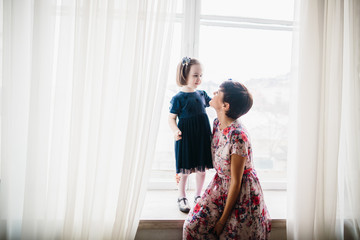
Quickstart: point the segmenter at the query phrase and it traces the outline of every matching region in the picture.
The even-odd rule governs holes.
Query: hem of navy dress
[[[205,171],[213,168],[212,164],[211,166],[199,166],[194,168],[188,169],[181,168],[176,171],[177,174],[181,173],[184,174],[189,174],[197,172],[205,172]]]

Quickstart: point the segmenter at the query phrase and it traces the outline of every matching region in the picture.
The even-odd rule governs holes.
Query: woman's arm
[[[215,233],[219,236],[223,230],[225,224],[232,211],[237,199],[238,198],[240,193],[241,183],[245,165],[246,159],[247,158],[236,154],[232,154],[234,155],[231,155],[231,180],[228,194],[223,214],[222,215],[216,224],[214,229]]]
[[[179,140],[183,137],[181,137],[181,132],[178,127],[176,123],[177,114],[170,113],[168,118],[168,122],[170,127],[174,134],[174,137],[175,141]]]

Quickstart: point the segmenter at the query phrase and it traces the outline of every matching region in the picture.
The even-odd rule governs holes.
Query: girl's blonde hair
[[[192,65],[200,65],[200,63],[197,59],[193,58],[184,57],[177,67],[176,82],[179,87],[183,86],[187,84],[187,78],[188,76]]]

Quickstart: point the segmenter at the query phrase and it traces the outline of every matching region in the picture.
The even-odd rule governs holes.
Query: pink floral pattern
[[[237,154],[247,158],[245,166],[240,194],[232,212],[225,225],[222,233],[219,239],[269,239],[271,228],[271,219],[264,201],[262,189],[253,166],[251,144],[249,140],[248,133],[239,120],[234,121],[230,126],[222,130],[219,127],[219,121],[215,118],[213,128],[212,152],[214,168],[216,169],[216,173],[213,179],[203,194],[201,199],[190,212],[184,224],[183,233],[183,239],[218,239],[213,232],[213,228],[224,210],[231,179],[230,156],[233,154]]]

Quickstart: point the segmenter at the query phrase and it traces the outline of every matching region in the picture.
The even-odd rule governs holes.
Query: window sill
[[[187,214],[180,212],[177,207],[176,199],[178,194],[176,190],[147,190],[145,201],[140,219],[139,229],[181,229]],[[286,217],[286,191],[278,190],[264,190],[265,201],[272,219],[272,228],[285,227]],[[188,197],[191,205],[194,194],[194,191],[187,191]]]

